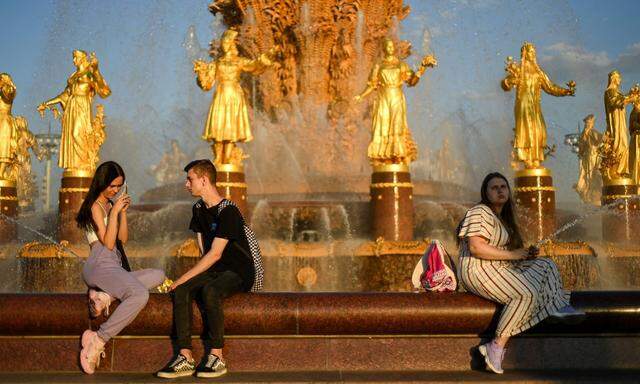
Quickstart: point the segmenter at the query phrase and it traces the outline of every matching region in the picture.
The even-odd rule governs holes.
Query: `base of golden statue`
[[[17,182],[5,180],[0,180],[0,212],[3,216],[0,216],[0,244],[9,242],[15,240],[17,236],[17,228],[15,223],[5,218],[4,216],[12,218],[17,217],[18,209],[18,203],[16,183]]]
[[[392,241],[408,241],[413,240],[414,212],[413,201],[413,186],[408,166],[403,164],[390,164],[373,166],[370,189],[372,225],[372,235],[374,239],[381,237],[385,240]]]
[[[522,228],[522,234],[526,241],[538,241],[548,236],[554,232],[556,228],[555,209],[555,191],[550,170],[545,168],[535,168],[516,171],[515,177],[514,198],[517,205],[519,223]]]
[[[640,244],[640,239],[638,236],[640,229],[640,196],[638,196],[638,186],[629,178],[620,178],[612,180],[608,179],[603,180],[602,197],[602,206],[606,208],[605,212],[602,216],[602,235],[604,241],[622,244]]]
[[[75,218],[89,189],[92,179],[92,173],[85,172],[81,173],[76,172],[74,173],[64,171],[59,192],[59,211],[58,234],[59,240],[65,240],[71,243],[76,243],[84,241],[84,234],[82,230],[78,228],[76,223]]]
[[[234,202],[238,207],[245,219],[249,222],[250,216],[248,215],[247,194],[247,185],[245,181],[245,174],[242,166],[231,164],[216,164],[217,177],[216,184],[219,194],[225,198]]]

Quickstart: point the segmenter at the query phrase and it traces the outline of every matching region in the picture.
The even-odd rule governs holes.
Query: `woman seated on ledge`
[[[125,183],[125,175],[123,169],[115,162],[109,161],[100,165],[96,170],[90,187],[76,218],[79,227],[84,230],[91,248],[89,256],[83,267],[82,276],[88,287],[90,310],[92,317],[100,316],[104,312],[108,313],[109,306],[113,298],[120,300],[120,304],[106,322],[102,323],[96,332],[89,329],[84,332],[81,338],[80,362],[84,373],[93,374],[107,342],[133,321],[146,304],[149,296],[148,290],[163,283],[165,276],[163,270],[153,269],[144,269],[131,272],[123,247],[128,238],[127,211],[132,199],[125,193],[118,193]]]
[[[515,218],[514,206],[508,181],[501,173],[490,173],[484,179],[481,189],[481,202],[467,211],[466,215],[457,228],[457,233],[460,251],[459,266],[459,280],[465,289],[479,296],[504,305],[493,340],[480,346],[479,350],[485,359],[487,369],[498,374],[504,373],[501,367],[509,338],[530,328],[546,318],[556,321],[569,322],[576,322],[584,318],[584,313],[576,310],[570,306],[570,292],[563,290],[558,270],[554,262],[547,258],[536,258],[538,251],[532,247],[530,251],[523,248],[523,242]]]

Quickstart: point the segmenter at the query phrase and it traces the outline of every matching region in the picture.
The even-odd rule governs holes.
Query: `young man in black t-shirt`
[[[222,356],[223,338],[224,334],[222,300],[234,293],[250,290],[254,282],[254,265],[248,256],[249,246],[243,227],[244,223],[241,215],[236,206],[230,205],[219,211],[223,199],[218,193],[215,186],[216,172],[214,165],[208,160],[197,160],[188,164],[184,169],[187,173],[186,187],[194,197],[201,197],[194,205],[190,227],[196,234],[201,257],[197,264],[175,281],[171,287],[173,301],[174,341],[179,349],[179,354],[175,357],[161,370],[157,372],[157,377],[172,378],[191,375],[195,372],[198,377],[217,377],[227,373],[226,364]],[[205,345],[209,343],[212,347],[205,361],[196,369],[191,349],[191,332],[192,302],[199,294],[202,300],[200,304],[204,314],[204,325],[206,329]]]

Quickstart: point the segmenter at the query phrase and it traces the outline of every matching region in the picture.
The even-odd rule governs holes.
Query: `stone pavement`
[[[257,372],[232,373],[217,379],[198,379],[194,377],[188,377],[176,379],[159,379],[148,373],[101,373],[90,376],[78,372],[70,373],[0,373],[0,383],[13,384],[50,383],[120,383],[135,384],[158,383],[177,383],[181,384],[214,382],[225,383],[362,383],[383,383],[387,382],[400,383],[458,383],[462,382],[477,383],[572,383],[636,383],[640,381],[640,370],[593,370],[571,371],[564,370],[534,371],[521,370],[506,372],[502,376],[480,371],[457,371],[453,372],[437,371],[372,372],[271,372],[267,373]]]

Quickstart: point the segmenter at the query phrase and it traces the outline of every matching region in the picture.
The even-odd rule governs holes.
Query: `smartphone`
[[[127,185],[126,181],[125,181],[122,186],[113,198],[111,199],[112,203],[115,203],[121,197],[125,194],[127,193]]]

